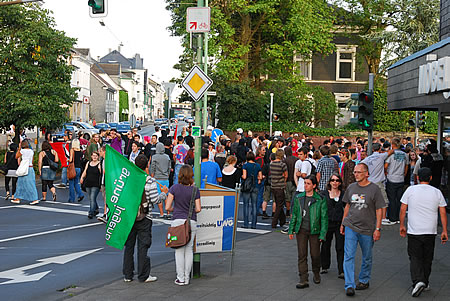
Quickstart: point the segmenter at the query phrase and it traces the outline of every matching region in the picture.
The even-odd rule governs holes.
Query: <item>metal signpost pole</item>
[[[201,160],[201,137],[195,137],[194,162],[194,174],[195,186],[199,188],[201,187],[201,166],[200,168]],[[202,63],[203,49],[203,35],[199,34],[197,42],[198,46],[197,51],[197,62],[200,67]],[[194,254],[193,263],[193,277],[200,277],[200,254]],[[195,126],[201,126],[201,115],[202,101],[198,100],[195,104]],[[204,7],[204,0],[197,0],[197,7]],[[206,101],[206,95],[205,98]]]
[[[371,155],[372,153],[372,149],[373,133],[373,129],[369,129],[371,130],[368,130],[368,146],[367,155]],[[369,92],[374,92],[374,75],[373,73],[369,73]]]
[[[208,74],[208,64],[207,66],[208,60],[208,32],[204,32],[204,57],[203,65],[204,63],[203,69],[206,75]],[[203,104],[203,133],[205,133],[207,128],[208,116],[207,101],[208,97],[206,92],[204,95]],[[208,0],[205,0],[204,6],[208,8]]]
[[[274,93],[270,93],[271,100],[270,103],[270,135],[272,138],[272,130],[273,114],[273,99]]]
[[[417,147],[418,143],[419,135],[419,111],[416,111],[415,114],[415,132],[414,147]]]

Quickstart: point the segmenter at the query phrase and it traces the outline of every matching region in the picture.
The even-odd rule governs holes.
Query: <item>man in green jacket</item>
[[[307,254],[308,256],[308,242],[309,242],[312,265],[312,270],[314,275],[313,279],[314,283],[319,284],[321,280],[320,273],[320,243],[325,240],[328,228],[328,211],[327,202],[316,192],[317,182],[316,177],[310,175],[304,179],[304,187],[305,191],[297,195],[293,200],[292,217],[290,222],[288,234],[290,239],[294,238],[294,233],[296,233],[298,252],[298,266],[300,281],[296,286],[297,289],[309,288]]]

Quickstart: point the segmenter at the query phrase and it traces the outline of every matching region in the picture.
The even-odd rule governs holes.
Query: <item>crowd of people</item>
[[[351,297],[356,291],[370,288],[373,243],[381,238],[381,227],[400,224],[400,235],[408,237],[408,252],[411,261],[412,295],[417,297],[428,285],[434,246],[434,238],[437,233],[438,212],[443,227],[441,237],[442,244],[447,240],[446,200],[441,191],[445,193],[449,178],[450,142],[445,142],[445,155],[439,154],[437,142],[431,139],[414,147],[408,138],[377,138],[370,141],[359,137],[351,141],[344,137],[330,137],[318,145],[310,136],[290,133],[288,137],[251,134],[238,129],[233,138],[223,135],[212,141],[212,132],[208,130],[201,139],[201,187],[205,188],[205,183],[218,184],[231,188],[240,188],[243,207],[244,228],[257,228],[259,215],[263,219],[271,219],[271,226],[297,241],[299,282],[296,287],[301,289],[309,287],[307,256],[309,245],[314,283],[320,284],[322,274],[328,273],[331,265],[331,247],[334,240],[339,278],[344,279],[346,294]],[[143,137],[134,129],[122,136],[115,129],[95,134],[89,142],[67,131],[63,148],[67,164],[62,166],[62,181],[58,188],[69,187],[69,202],[82,201],[85,189],[90,202],[89,219],[99,214],[97,195],[102,192],[104,202],[104,168],[105,144],[109,145],[149,174],[143,198],[145,212],[138,217],[125,246],[123,273],[127,282],[132,280],[134,244],[138,240],[138,280],[147,282],[156,281],[156,277],[150,276],[150,262],[146,254],[151,243],[151,209],[158,208],[160,218],[172,219],[174,225],[180,225],[191,214],[192,240],[176,252],[177,277],[175,284],[188,285],[192,259],[193,241],[195,237],[196,215],[201,209],[199,194],[195,196],[195,212],[189,213],[189,205],[193,191],[194,139],[185,127],[177,137],[169,137],[167,132],[155,127],[155,134]],[[3,161],[9,166],[5,180],[7,196],[14,204],[24,200],[39,204],[33,166],[33,151],[28,140],[23,140],[19,146],[11,143]],[[52,192],[52,201],[57,198],[54,182],[56,173],[52,166],[61,160],[49,142],[52,137],[47,135],[37,162],[42,184],[42,201],[47,198],[47,188]],[[363,256],[358,282],[354,278],[355,254],[359,243]],[[15,171],[19,169],[22,161],[28,163],[28,174],[16,177]],[[68,166],[74,162],[75,175],[68,179]],[[107,221],[107,209],[104,205],[105,210],[98,220]],[[408,208],[408,228],[403,224]],[[367,154],[370,142],[373,153]]]

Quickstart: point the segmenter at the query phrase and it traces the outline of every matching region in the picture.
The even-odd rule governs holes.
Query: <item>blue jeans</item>
[[[352,289],[356,287],[354,274],[355,270],[355,256],[357,248],[358,242],[360,246],[362,251],[362,259],[361,268],[359,276],[359,283],[367,283],[370,281],[372,264],[372,250],[374,242],[372,236],[366,235],[361,234],[354,231],[348,227],[345,227],[344,261],[345,289],[352,287]]]
[[[98,211],[99,207],[96,200],[98,195],[100,191],[100,188],[98,187],[86,187],[86,191],[88,195],[90,202],[90,206],[89,215],[97,215],[95,214],[96,212],[94,211]]]
[[[244,221],[244,228],[248,228],[249,220],[250,209],[251,207],[252,222],[251,226],[252,228],[256,228],[257,218],[257,206],[258,188],[254,187],[251,192],[242,192],[243,209]]]
[[[80,178],[81,170],[80,168],[75,168],[76,172],[76,176],[75,179],[69,180],[69,202],[74,203],[75,201],[75,191],[77,195],[77,198],[84,196],[83,192],[81,189],[79,182]]]
[[[264,187],[265,180],[262,180],[260,184],[258,184],[257,189],[258,187],[257,204],[257,211],[261,213],[262,213],[261,209],[263,201]]]
[[[178,178],[179,172],[181,168],[184,165],[182,164],[176,164],[174,170],[174,174],[173,185],[178,184]]]
[[[63,167],[62,170],[61,180],[61,184],[63,184],[67,186],[68,185],[67,172],[67,167]]]

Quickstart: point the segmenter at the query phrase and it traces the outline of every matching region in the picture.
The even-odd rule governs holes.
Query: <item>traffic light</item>
[[[425,111],[419,111],[418,114],[418,126],[419,128],[423,127],[426,123]]]
[[[362,129],[365,130],[373,130],[374,116],[374,96],[373,92],[365,91],[360,93],[359,94],[359,98],[358,103],[359,107],[358,116],[358,122]]]
[[[266,119],[269,120],[270,118],[270,104],[266,104],[265,107],[266,105],[266,109],[265,111],[266,115]]]
[[[351,100],[357,105],[351,105],[350,107],[350,111],[354,113],[354,117],[350,118],[350,123],[354,124],[359,125],[359,120],[358,116],[359,110],[359,93],[352,93],[351,96]]]
[[[88,0],[88,3],[90,15],[92,17],[106,17],[107,13],[107,7],[108,3],[106,2],[109,0]]]
[[[280,118],[279,114],[275,113],[273,115],[273,120],[275,121],[279,121],[280,119]]]

